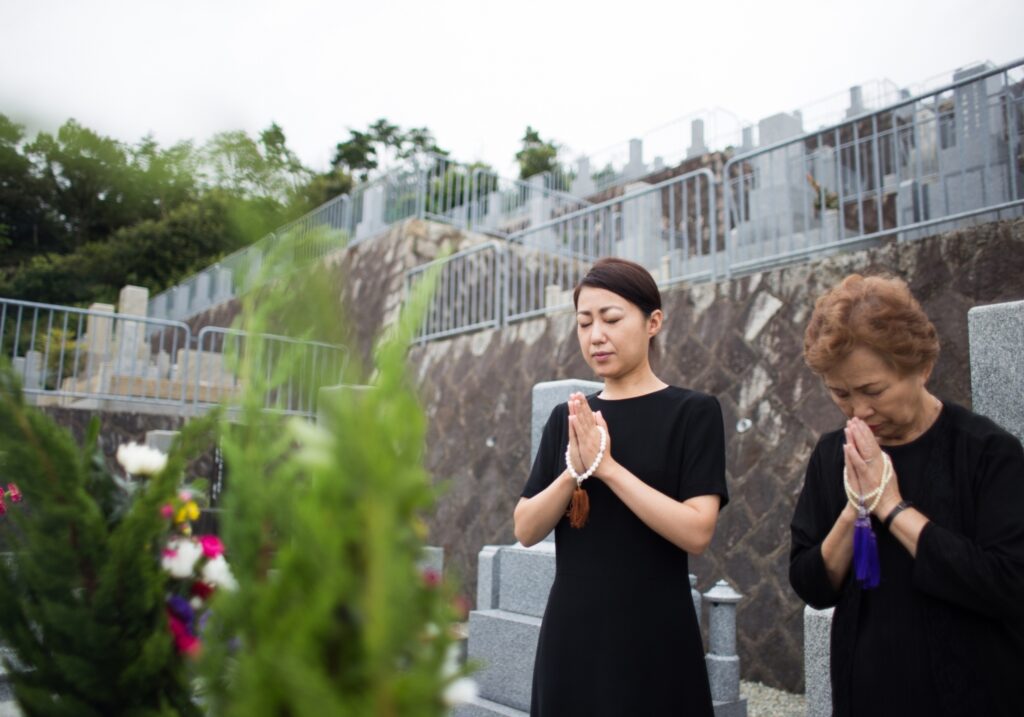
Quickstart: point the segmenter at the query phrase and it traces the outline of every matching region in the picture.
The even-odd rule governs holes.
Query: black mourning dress
[[[880,717],[922,715],[959,717],[1024,715],[1024,453],[1019,442],[988,419],[947,403],[930,429],[907,445],[882,447],[891,456],[901,494],[930,520],[920,535],[916,559],[873,517],[880,559],[881,583],[875,590],[862,590],[849,575],[839,590],[833,590],[827,578],[820,547],[846,503],[842,480],[844,432],[825,434],[812,454],[791,527],[791,582],[798,595],[816,609],[835,605],[831,650],[832,688],[836,715]]]
[[[575,530],[564,516],[555,527],[556,574],[542,623],[534,669],[531,715],[535,717],[579,717],[712,716],[712,706],[700,634],[690,594],[687,553],[654,532],[629,510],[599,478],[590,478],[583,484],[590,498],[590,515],[585,527]],[[673,386],[643,396],[620,400],[603,400],[594,395],[586,398],[593,411],[600,410],[609,427],[612,455],[624,467],[645,482],[677,500],[710,494],[720,495],[723,507],[726,501],[723,418],[716,398]],[[568,440],[568,406],[562,402],[550,415],[523,497],[533,497],[565,470],[565,452]]]

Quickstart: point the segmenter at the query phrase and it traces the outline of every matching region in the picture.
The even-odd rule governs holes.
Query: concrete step
[[[469,623],[468,656],[470,661],[479,664],[481,668],[474,676],[480,686],[480,695],[485,699],[520,710],[529,710],[533,669],[541,618],[496,609],[470,612]]]

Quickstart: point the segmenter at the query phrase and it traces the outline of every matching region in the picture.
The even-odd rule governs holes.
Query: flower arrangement
[[[217,589],[234,590],[237,584],[224,555],[225,549],[222,540],[214,535],[192,536],[192,521],[198,519],[200,513],[194,491],[186,489],[179,492],[175,501],[164,504],[161,509],[162,516],[170,522],[169,535],[163,548],[161,566],[168,575],[169,585],[167,604],[168,623],[178,652],[190,656],[196,656],[200,649],[200,632],[208,616],[209,601]]]
[[[167,535],[163,544],[160,563],[163,571],[167,574],[168,592],[166,603],[168,626],[178,653],[195,657],[201,649],[200,632],[208,616],[209,601],[217,589],[234,590],[237,584],[224,555],[226,547],[217,535],[193,535],[193,524],[201,515],[202,491],[192,487],[180,489],[173,498],[160,507],[160,514],[167,524]],[[133,443],[120,445],[116,454],[117,460],[129,475],[150,476],[161,472],[167,465],[167,456],[161,450]]]
[[[159,455],[142,446],[126,446],[119,452],[124,469],[137,479],[127,481],[119,471],[110,469],[100,447],[100,420],[94,417],[80,445],[48,416],[25,403],[17,375],[0,359],[0,474],[18,477],[17,485],[8,484],[2,496],[8,510],[0,527],[6,555],[0,562],[0,638],[11,651],[8,679],[22,714],[100,714],[114,717],[200,717],[203,712],[194,698],[194,671],[178,649],[167,615],[168,589],[174,580],[160,567],[172,519],[162,516],[162,505],[179,500],[177,490],[187,461],[211,445],[217,417],[195,419],[186,425],[168,456]],[[10,510],[19,501],[31,506],[32,510]]]

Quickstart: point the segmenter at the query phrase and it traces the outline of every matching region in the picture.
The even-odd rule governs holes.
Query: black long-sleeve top
[[[906,445],[883,447],[892,459],[901,494],[929,519],[919,538],[916,559],[873,517],[881,568],[881,584],[874,590],[862,590],[850,571],[838,591],[831,586],[820,548],[847,502],[842,482],[844,433],[840,430],[824,435],[812,453],[791,526],[790,582],[799,596],[814,608],[836,607],[832,623],[831,666],[834,713],[838,717],[932,715],[1024,715],[1024,452],[1019,441],[988,419],[947,402],[935,423],[920,437]]]

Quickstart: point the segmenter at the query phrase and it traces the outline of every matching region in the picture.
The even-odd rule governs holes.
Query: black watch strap
[[[892,523],[896,516],[903,511],[913,506],[913,502],[902,500],[897,504],[883,521],[883,525],[888,531]]]

